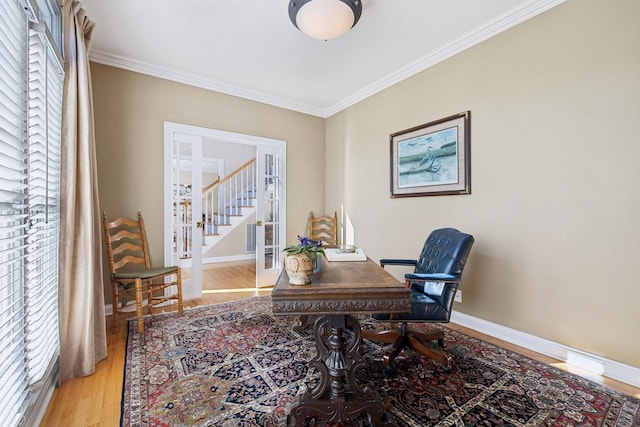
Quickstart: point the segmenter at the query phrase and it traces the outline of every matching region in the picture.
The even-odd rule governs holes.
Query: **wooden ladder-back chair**
[[[123,310],[129,301],[135,301],[138,332],[144,332],[143,313],[144,302],[150,315],[153,307],[171,300],[177,300],[179,314],[183,312],[181,270],[178,266],[152,268],[149,254],[144,222],[139,211],[137,220],[121,217],[109,222],[106,214],[103,210],[102,214],[104,234],[110,271],[112,291],[113,319],[114,328],[118,327],[118,313],[132,310]],[[173,286],[177,287],[177,292],[165,296],[165,290]]]
[[[313,212],[311,212],[309,216],[309,221],[308,226],[310,239],[321,241],[327,245],[337,245],[337,214],[335,211],[333,217],[326,215],[314,217]]]

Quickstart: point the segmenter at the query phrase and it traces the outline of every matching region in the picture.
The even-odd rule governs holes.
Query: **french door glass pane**
[[[191,144],[175,141],[173,148],[173,171],[172,176],[173,182],[174,230],[174,252],[177,260],[190,258],[192,251],[192,230],[191,226],[192,218],[191,204],[192,200],[191,173],[188,159],[191,155]]]
[[[265,220],[265,269],[276,269],[280,262],[280,253],[279,230],[278,225],[280,221],[279,212],[280,183],[279,180],[279,157],[277,154],[265,154],[265,176],[264,180],[265,192],[264,204]]]

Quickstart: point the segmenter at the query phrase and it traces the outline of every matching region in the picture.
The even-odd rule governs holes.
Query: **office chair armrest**
[[[380,265],[384,268],[385,265],[392,265],[409,266],[413,266],[415,267],[417,263],[417,260],[409,259],[380,259]]]
[[[405,275],[405,281],[427,281],[434,282],[461,283],[461,276],[443,273],[409,273]]]

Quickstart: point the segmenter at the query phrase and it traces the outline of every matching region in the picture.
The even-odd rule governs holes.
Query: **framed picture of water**
[[[470,194],[470,111],[461,113],[398,132],[390,134],[391,162],[391,197],[406,197],[439,195]]]

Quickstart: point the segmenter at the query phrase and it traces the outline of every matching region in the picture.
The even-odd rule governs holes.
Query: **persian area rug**
[[[145,334],[135,333],[135,321],[129,322],[121,417],[121,426],[276,426],[297,393],[317,380],[317,371],[308,369],[308,363],[316,354],[311,326],[296,333],[297,317],[272,316],[270,295],[187,310],[182,315],[166,314],[145,317]],[[395,377],[385,376],[382,360],[386,344],[363,341],[362,351],[370,366],[360,374],[361,381],[368,381],[379,393],[387,408],[387,417],[400,426],[640,426],[640,400],[460,333],[445,328],[445,346],[455,359],[453,371],[447,374],[435,363],[408,349]],[[363,328],[383,329],[385,325],[363,316],[360,320]],[[368,425],[359,420],[354,425]]]

